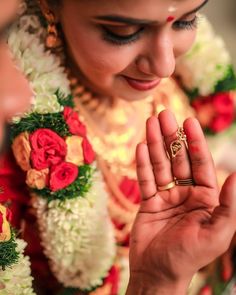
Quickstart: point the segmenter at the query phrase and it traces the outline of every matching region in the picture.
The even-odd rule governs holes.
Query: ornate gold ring
[[[179,127],[176,133],[176,135],[177,139],[171,142],[170,146],[171,156],[173,158],[177,157],[176,156],[182,148],[183,146],[183,141],[187,148],[187,137],[184,131],[183,127]]]

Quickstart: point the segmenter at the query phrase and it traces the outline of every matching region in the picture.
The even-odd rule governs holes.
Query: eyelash
[[[141,29],[134,33],[129,35],[124,36],[118,35],[114,33],[109,30],[104,26],[102,26],[102,28],[104,32],[103,39],[106,41],[115,45],[120,45],[118,46],[130,44],[138,40],[145,29],[143,26]],[[173,28],[176,30],[192,30],[196,28],[198,24],[198,18],[196,15],[193,20],[189,21],[183,21],[185,20],[180,21],[176,21],[173,25]]]

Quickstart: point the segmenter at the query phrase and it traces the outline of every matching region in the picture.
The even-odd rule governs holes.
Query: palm
[[[165,146],[169,147],[169,143],[173,140],[173,133],[168,139],[168,129],[176,128],[174,121],[167,122],[170,117],[170,113],[165,112],[160,119],[159,126],[156,118],[151,118],[147,125],[147,145],[141,144],[137,150],[137,167],[138,177],[143,198],[134,226],[131,238],[131,246],[133,250],[131,257],[131,269],[146,272],[151,268],[170,269],[169,276],[176,276],[180,273],[192,274],[198,269],[211,261],[219,254],[211,243],[213,242],[211,232],[214,221],[218,216],[218,208],[214,212],[214,217],[212,217],[212,212],[219,202],[218,198],[219,194],[216,182],[214,167],[200,128],[194,127],[190,120],[185,124],[186,132],[191,131],[192,143],[189,139],[189,152],[183,149],[179,157],[171,161],[166,156],[163,146],[163,134],[165,138]],[[168,190],[157,190],[172,181],[174,175],[179,179],[194,178],[196,185],[192,186],[176,186]],[[225,238],[230,240],[231,236],[229,235]],[[142,257],[137,260],[136,257]],[[188,154],[193,151],[191,155]]]

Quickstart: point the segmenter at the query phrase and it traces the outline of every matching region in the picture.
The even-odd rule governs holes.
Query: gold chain
[[[152,113],[152,97],[149,97],[144,100],[135,102],[130,102],[117,98],[111,102],[106,98],[102,100],[93,95],[82,86],[77,83],[75,78],[71,79],[72,89],[72,93],[74,97],[75,109],[79,112],[81,120],[87,125],[88,136],[97,155],[101,158],[106,161],[112,173],[122,176],[128,176],[133,179],[136,178],[135,165],[135,150],[138,143],[144,140],[145,136],[145,121]]]

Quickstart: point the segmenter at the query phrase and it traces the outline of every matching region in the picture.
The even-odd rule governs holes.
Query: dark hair
[[[52,6],[55,6],[59,4],[60,0],[47,0],[48,4]]]

